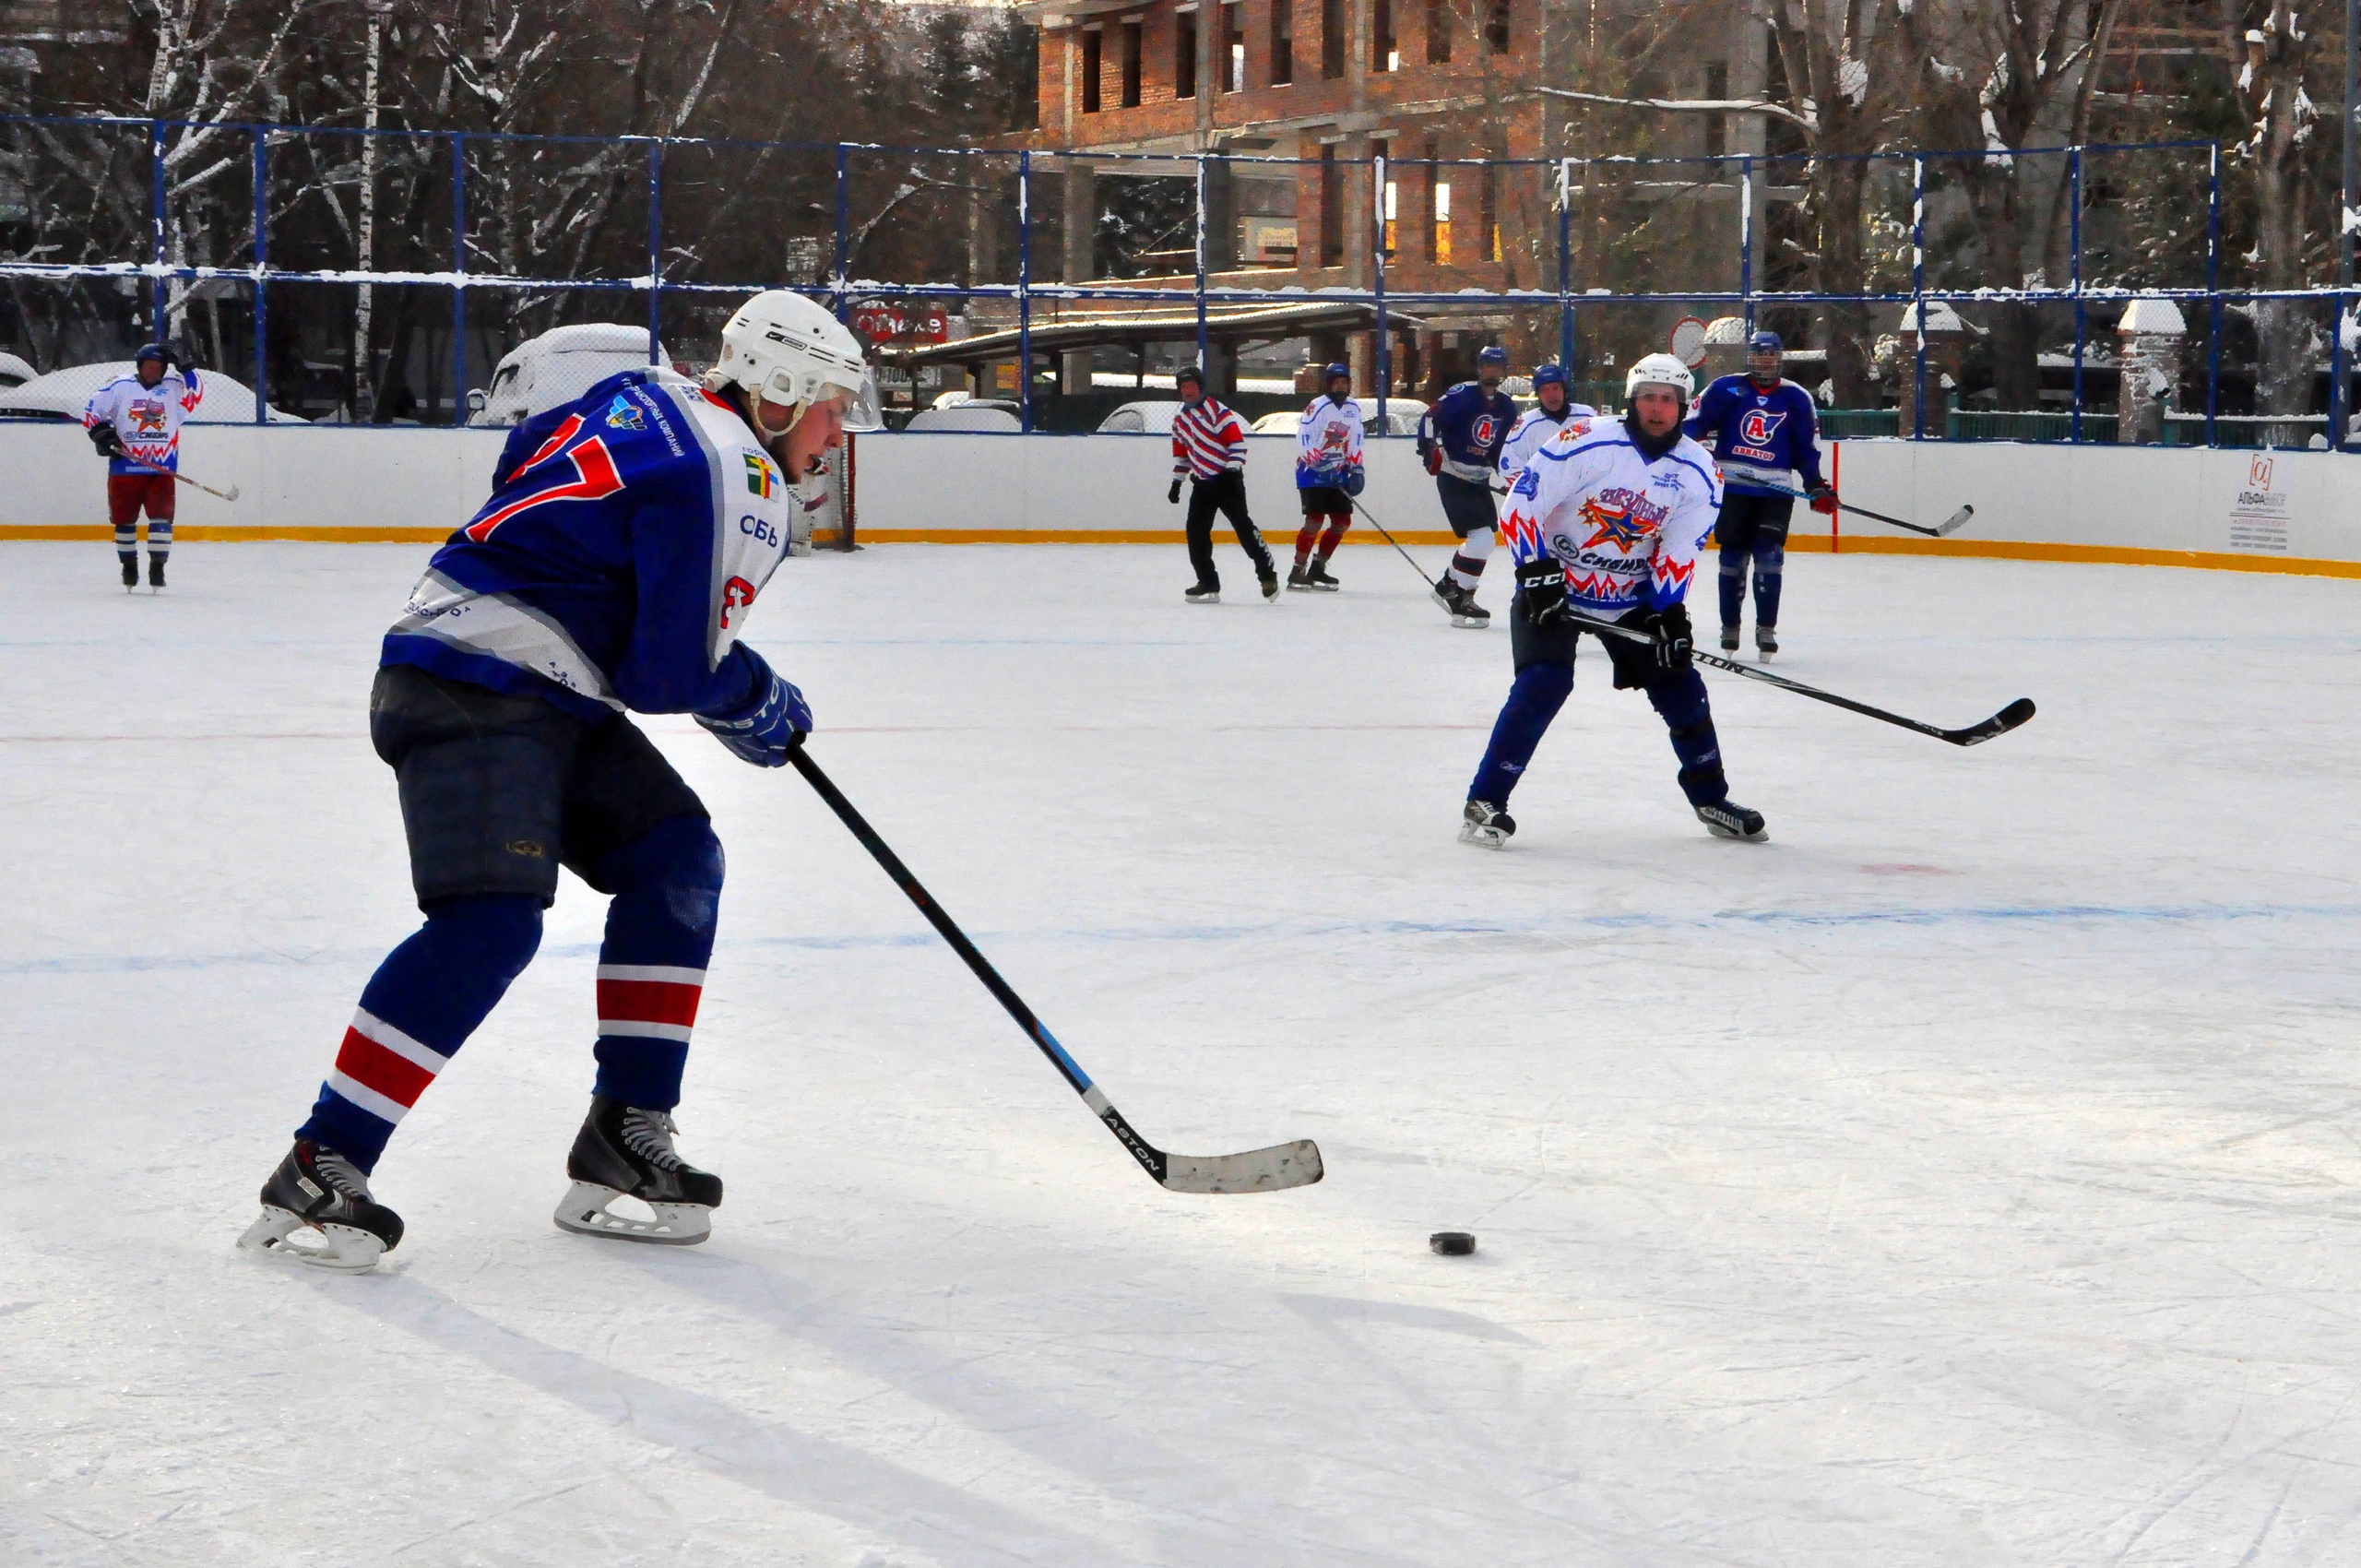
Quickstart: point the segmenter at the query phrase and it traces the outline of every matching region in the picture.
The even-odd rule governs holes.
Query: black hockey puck
[[[1430,1236],[1430,1244],[1432,1251],[1441,1255],[1460,1256],[1473,1253],[1476,1249],[1476,1238],[1472,1233],[1457,1231],[1439,1231]]]

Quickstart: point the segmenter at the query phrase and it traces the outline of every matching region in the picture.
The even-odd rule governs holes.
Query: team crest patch
[[[635,432],[645,430],[645,419],[639,407],[623,395],[618,393],[606,412],[605,422],[609,427]]]
[[[743,454],[746,469],[746,481],[748,492],[759,497],[768,500],[776,495],[779,481],[777,471],[766,458],[757,453],[748,452]]]
[[[1608,505],[1596,498],[1584,503],[1581,509],[1581,519],[1595,530],[1583,543],[1583,549],[1592,549],[1602,543],[1610,543],[1616,548],[1628,553],[1653,531],[1648,522],[1632,518],[1629,508]]]

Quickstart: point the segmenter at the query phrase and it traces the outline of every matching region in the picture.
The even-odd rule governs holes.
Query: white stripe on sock
[[[390,1123],[397,1123],[407,1113],[409,1108],[364,1086],[339,1071],[331,1071],[326,1086],[361,1109]]]
[[[601,1019],[599,1031],[601,1038],[615,1036],[652,1038],[686,1043],[692,1039],[693,1028],[686,1026],[623,1019]]]
[[[672,983],[702,987],[706,974],[703,969],[658,966],[602,965],[597,970],[598,980],[636,982]]]
[[[430,1073],[438,1075],[449,1065],[449,1058],[434,1051],[365,1011],[357,1009],[352,1024],[353,1028],[375,1043]]]

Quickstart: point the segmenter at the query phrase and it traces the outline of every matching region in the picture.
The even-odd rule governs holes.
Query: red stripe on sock
[[[421,1092],[434,1080],[435,1074],[373,1041],[356,1028],[348,1028],[337,1057],[337,1070],[363,1086],[406,1107],[413,1107]]]
[[[703,988],[684,983],[610,980],[597,981],[599,1016],[601,1022],[633,1022],[658,1023],[687,1028],[694,1024]]]

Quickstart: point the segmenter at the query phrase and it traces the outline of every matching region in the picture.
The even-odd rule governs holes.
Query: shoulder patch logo
[[[750,451],[743,453],[746,473],[746,485],[750,493],[765,499],[773,498],[777,493],[779,481],[777,471],[768,459],[761,454]]]
[[[611,428],[637,432],[645,429],[645,420],[640,408],[624,395],[617,394],[605,413],[605,424]]]

